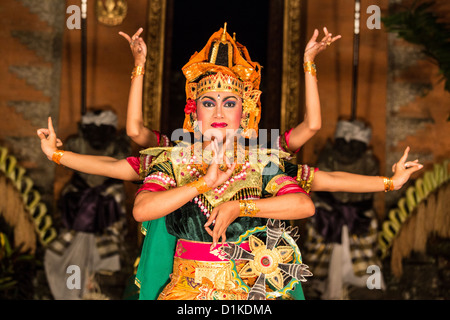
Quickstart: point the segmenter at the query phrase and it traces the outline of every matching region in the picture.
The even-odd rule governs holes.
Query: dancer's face
[[[228,92],[206,92],[197,99],[197,121],[201,121],[202,134],[209,139],[213,136],[226,138],[226,135],[233,134],[239,129],[242,115],[242,98],[238,95]]]

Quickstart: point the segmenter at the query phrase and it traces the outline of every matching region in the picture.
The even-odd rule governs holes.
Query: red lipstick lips
[[[219,122],[221,123],[215,122],[211,124],[211,127],[216,128],[223,128],[227,126],[227,123]]]

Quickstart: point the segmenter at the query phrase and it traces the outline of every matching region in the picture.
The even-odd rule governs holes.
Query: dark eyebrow
[[[215,101],[216,101],[215,98],[208,96],[203,96],[201,99],[201,100],[208,99]]]
[[[228,96],[223,99],[224,101],[230,99],[231,98],[237,100],[238,100],[238,98],[234,96]]]

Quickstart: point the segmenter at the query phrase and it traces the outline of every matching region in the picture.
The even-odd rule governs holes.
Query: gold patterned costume
[[[294,187],[295,192],[301,191],[294,179],[287,176],[283,171],[283,164],[278,155],[271,150],[258,148],[252,151],[247,150],[244,157],[245,162],[237,167],[228,181],[221,186],[202,194],[169,215],[165,219],[166,228],[169,233],[178,239],[173,266],[172,282],[166,287],[159,299],[225,299],[247,299],[247,293],[237,284],[231,275],[231,264],[229,260],[223,259],[210,259],[221,255],[218,247],[210,253],[211,237],[203,228],[213,208],[227,201],[255,199],[274,196],[287,187]],[[204,173],[203,163],[199,164],[194,161],[194,146],[186,143],[181,143],[175,147],[165,148],[150,148],[141,153],[154,157],[147,167],[142,166],[143,171],[146,176],[143,190],[165,190],[188,184]],[[237,241],[241,235],[250,229],[266,224],[266,219],[243,217],[235,220],[227,229],[227,240],[233,242]],[[197,244],[194,248],[191,247],[190,259],[182,258],[185,250],[181,244],[193,242]],[[256,280],[254,276],[244,280],[250,284]],[[238,262],[235,267],[239,269],[246,263]],[[253,161],[249,161],[253,154]]]

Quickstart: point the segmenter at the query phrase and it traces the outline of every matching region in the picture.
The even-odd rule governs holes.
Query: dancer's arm
[[[322,127],[320,102],[317,82],[317,78],[313,69],[313,72],[305,72],[305,106],[306,108],[304,120],[292,130],[287,138],[287,146],[290,152],[297,152],[308,140],[314,136],[317,131]],[[320,42],[316,42],[319,32],[316,28],[312,37],[306,46],[304,56],[304,63],[310,62],[314,62],[317,55],[324,50],[335,41],[342,37],[340,35],[333,37],[324,26],[324,31],[325,35]]]
[[[198,189],[189,184],[184,186],[180,186],[166,190],[142,191],[136,196],[133,212],[134,218],[139,222],[157,219],[169,214],[182,206],[200,194]],[[288,194],[281,196],[282,200],[273,198],[269,199],[255,200],[258,204],[260,211],[256,216],[267,218],[269,217],[283,219],[300,219],[314,214],[314,207],[309,197],[304,194]],[[227,164],[227,171],[220,170],[219,166],[221,154],[214,151],[219,149],[216,140],[211,143],[212,149],[216,155],[215,162],[209,166],[207,172],[203,178],[208,189],[212,189],[223,184],[231,176],[236,164]],[[227,212],[220,215],[231,215],[232,219],[225,219],[231,223],[239,214],[239,201],[231,201],[221,205],[219,209]],[[214,209],[208,221],[210,225],[219,211]],[[225,229],[228,225],[224,221]]]
[[[127,113],[126,130],[127,134],[134,142],[143,147],[148,147],[157,146],[157,137],[155,133],[144,125],[142,106],[143,91],[144,75],[143,74],[132,77],[128,102]],[[140,35],[144,29],[141,28],[131,37],[123,32],[118,33],[125,38],[129,43],[134,59],[134,63],[135,67],[140,67],[145,68],[147,49],[146,45]]]
[[[167,190],[154,192],[150,191],[141,191],[136,197],[133,211],[133,215],[137,222],[141,222],[160,218],[176,210],[200,194],[197,189],[188,184],[188,185],[173,188]],[[259,210],[254,217],[283,219],[287,220],[294,219],[300,219],[312,216],[315,211],[314,206],[309,196],[303,193],[292,193],[279,196],[254,201]],[[239,201],[228,201],[215,208],[212,212],[205,226],[206,231],[213,237],[213,243],[218,243],[220,236],[225,242],[225,232],[227,228],[240,214],[240,206]],[[217,186],[224,182],[227,178],[218,181],[213,187]],[[231,174],[234,168],[229,166],[227,174]],[[215,226],[213,231],[209,228],[215,221]]]
[[[383,177],[377,176],[369,176],[344,172],[327,172],[318,170],[315,174],[313,182],[312,180],[311,189],[313,191],[342,192],[360,193],[377,192],[385,191],[385,187]],[[418,163],[418,160],[410,161],[406,161],[411,148],[407,147],[402,157],[392,168],[393,174],[392,179],[394,186],[394,190],[399,190],[409,179],[412,174],[423,168],[422,164]]]
[[[308,218],[315,214],[315,207],[310,197],[303,193],[297,192],[263,199],[253,200],[259,211],[252,217],[268,218],[286,220],[294,220]],[[213,210],[205,226],[205,230],[212,236],[213,248],[218,242],[221,237],[223,243],[226,241],[226,230],[231,223],[240,216],[240,202],[236,200],[226,202],[220,205]],[[214,224],[214,229],[209,228]]]
[[[139,175],[130,165],[126,159],[119,160],[111,157],[103,156],[84,155],[68,151],[64,151],[63,155],[59,160],[62,165],[77,171],[89,174],[98,175],[122,180],[129,181],[139,180]],[[53,156],[55,152],[61,144],[57,138],[53,127],[51,118],[49,116],[48,121],[48,128],[42,128],[37,131],[37,134],[41,141],[41,148],[42,150],[49,160],[53,160]]]

